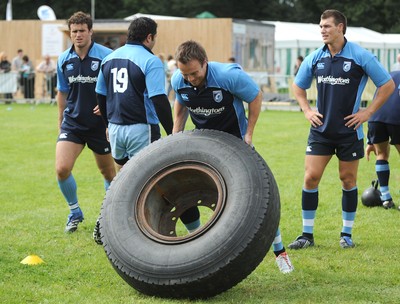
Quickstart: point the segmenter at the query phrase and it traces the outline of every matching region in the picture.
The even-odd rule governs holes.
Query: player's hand
[[[323,119],[323,115],[320,113],[311,109],[309,109],[303,112],[307,120],[311,123],[313,127],[317,127],[322,125],[323,123],[321,119]]]
[[[348,120],[345,124],[346,127],[353,128],[355,131],[360,125],[361,127],[361,124],[369,119],[371,115],[369,111],[367,111],[364,109],[360,109],[357,113],[349,115],[344,118],[344,120]]]
[[[365,151],[367,161],[369,161],[369,157],[371,152],[373,152],[376,156],[376,153],[377,155],[376,150],[374,145],[367,145]]]
[[[245,134],[244,139],[245,143],[246,143],[252,147],[253,147],[252,140],[252,136],[248,134]]]
[[[93,113],[96,115],[100,116],[101,114],[100,110],[98,105],[97,104],[93,110]]]

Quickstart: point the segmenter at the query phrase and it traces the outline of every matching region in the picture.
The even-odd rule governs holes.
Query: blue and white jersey
[[[345,44],[342,50],[333,57],[332,57],[326,45],[316,50],[306,57],[301,65],[295,80],[296,85],[303,89],[308,89],[311,85],[313,79],[315,76],[318,93],[316,106],[319,113],[323,115],[323,126],[311,127],[310,135],[317,140],[324,142],[352,142],[364,138],[362,125],[356,130],[346,127],[344,117],[356,113],[360,106],[362,94],[369,76],[378,88],[383,85],[391,79],[389,74],[372,53],[354,43],[349,42],[345,39]]]
[[[97,104],[95,88],[102,59],[111,52],[111,50],[99,44],[92,42],[87,56],[82,61],[75,51],[73,46],[61,54],[58,59],[57,70],[57,89],[62,92],[68,93],[66,109],[64,111],[64,116],[61,127],[63,130],[76,131],[87,133],[97,132],[101,133],[105,132],[105,127],[101,117],[93,113],[93,109]]]
[[[214,62],[208,62],[206,81],[205,87],[199,90],[183,79],[180,69],[174,72],[171,81],[173,89],[177,92],[176,97],[177,101],[188,108],[192,121],[197,129],[213,129],[223,131],[234,135],[243,139],[247,129],[247,121],[243,101],[250,103],[256,98],[260,90],[258,86],[247,73],[246,74],[238,64],[229,64]]]
[[[125,125],[141,123],[152,124],[158,124],[159,122],[153,103],[150,98],[159,95],[165,95],[165,76],[163,64],[160,59],[156,56],[146,47],[139,43],[129,42],[113,52],[103,60],[96,89],[96,93],[106,96],[107,115],[108,121],[114,124]]]
[[[400,125],[400,71],[394,71],[389,74],[393,77],[392,78],[395,83],[395,89],[394,91],[383,105],[370,117],[369,122],[378,122],[395,125]]]

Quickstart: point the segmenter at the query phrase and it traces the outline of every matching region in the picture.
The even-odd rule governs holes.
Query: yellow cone
[[[35,265],[40,264],[45,262],[38,256],[36,255],[29,255],[20,262],[20,263],[30,265]]]

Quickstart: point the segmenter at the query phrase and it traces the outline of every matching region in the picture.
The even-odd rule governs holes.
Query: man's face
[[[177,65],[180,70],[182,75],[184,79],[196,87],[201,87],[205,84],[206,78],[207,66],[207,62],[200,63],[198,60],[192,60],[185,64],[184,64],[178,61]]]
[[[335,42],[338,38],[343,37],[343,25],[344,24],[340,23],[337,25],[335,25],[334,19],[335,18],[331,17],[326,19],[321,19],[320,24],[320,30],[322,37],[323,42],[326,44],[331,44]]]
[[[92,30],[89,30],[87,24],[71,24],[70,27],[70,35],[72,42],[76,48],[83,48],[87,46],[91,43]]]

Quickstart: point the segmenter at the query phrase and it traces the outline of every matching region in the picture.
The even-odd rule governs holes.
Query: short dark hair
[[[90,15],[85,13],[81,11],[79,11],[75,13],[67,20],[68,28],[70,29],[71,24],[87,24],[88,29],[91,30],[93,26],[93,21]]]
[[[204,62],[208,60],[207,55],[205,50],[198,42],[191,40],[190,40],[181,44],[178,48],[175,54],[175,57],[176,61],[183,63],[181,64],[187,64],[189,61],[194,60],[198,60],[202,66]]]
[[[343,24],[343,36],[346,32],[347,26],[347,19],[345,15],[339,11],[337,10],[332,9],[328,9],[323,12],[321,16],[321,19],[327,19],[331,17],[333,17],[336,26],[341,23]]]
[[[131,42],[142,42],[146,39],[149,34],[153,35],[153,36],[157,34],[157,24],[153,19],[146,17],[140,17],[133,19],[129,27],[127,40]]]

